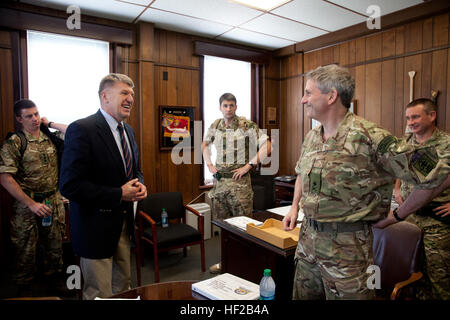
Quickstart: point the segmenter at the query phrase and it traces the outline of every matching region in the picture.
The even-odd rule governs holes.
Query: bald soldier
[[[323,124],[311,130],[305,138],[299,160],[295,169],[297,176],[292,207],[283,220],[285,230],[291,230],[295,227],[299,208],[302,208],[305,216],[302,222],[298,245],[295,256],[296,266],[293,294],[293,299],[375,299],[375,291],[367,288],[367,281],[370,274],[365,272],[373,262],[372,242],[373,238],[371,224],[384,218],[389,212],[395,176],[426,189],[425,193],[430,194],[447,179],[450,170],[447,163],[440,162],[433,148],[422,149],[415,151],[383,129],[372,123],[349,112],[349,107],[354,93],[355,83],[348,70],[335,65],[328,65],[309,72],[306,76],[307,81],[304,95],[301,101],[304,106],[307,115]],[[415,202],[426,202],[430,197],[416,197]]]
[[[224,117],[216,120],[210,127],[202,144],[202,150],[204,158],[209,170],[214,176],[214,186],[209,194],[213,204],[213,219],[224,219],[234,216],[251,215],[253,207],[253,193],[249,171],[259,163],[264,160],[271,150],[271,144],[266,134],[261,132],[257,124],[245,118],[236,115],[237,105],[236,97],[230,93],[224,93],[219,99],[219,107]],[[217,153],[216,165],[211,162],[210,149],[211,144],[215,146]],[[209,268],[212,273],[218,273],[220,269],[220,263]]]

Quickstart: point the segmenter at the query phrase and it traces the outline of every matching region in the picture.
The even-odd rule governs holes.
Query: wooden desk
[[[191,287],[193,283],[198,281],[169,281],[171,282],[156,283],[148,285],[135,288],[112,296],[112,298],[123,298],[134,299],[140,296],[142,300],[207,300],[206,298],[193,292]]]
[[[263,270],[267,268],[271,269],[276,286],[276,300],[291,300],[295,268],[294,261],[296,246],[285,250],[272,245],[241,230],[221,220],[215,220],[211,222],[221,229],[221,255],[222,273],[230,273],[250,281],[258,284],[263,276]],[[267,212],[255,212],[251,217],[256,220],[263,221],[269,218],[282,219],[282,217],[273,213]]]
[[[292,201],[293,199],[294,192],[295,186],[295,180],[294,180],[290,182],[285,182],[274,180],[275,190],[275,198],[276,206],[279,207],[282,200],[287,201]]]

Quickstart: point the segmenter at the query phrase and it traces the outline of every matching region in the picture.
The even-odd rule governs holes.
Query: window
[[[222,94],[228,92],[234,94],[237,100],[237,108],[236,115],[245,117],[251,119],[251,64],[247,62],[210,56],[204,56],[204,77],[203,81],[204,93],[204,100],[203,115],[205,132],[216,119],[224,117],[219,109],[219,99]],[[204,183],[208,184],[212,182],[212,175],[204,162]],[[211,147],[211,160],[215,164],[216,155],[215,148]]]
[[[41,115],[46,117],[51,121],[68,124],[76,120],[87,116],[95,112],[99,108],[98,87],[101,79],[109,73],[109,43],[107,42],[76,37],[59,35],[33,31],[27,31],[27,40],[28,78],[29,98],[35,102]]]

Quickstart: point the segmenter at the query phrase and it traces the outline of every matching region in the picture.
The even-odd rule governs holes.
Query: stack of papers
[[[246,216],[238,216],[230,218],[223,220],[226,222],[244,231],[246,231],[246,227],[248,223],[252,223],[256,225],[257,226],[259,226],[263,224],[263,222],[250,218]]]
[[[215,277],[192,284],[192,290],[212,300],[255,300],[259,299],[259,285],[253,283],[228,273],[224,273]]]

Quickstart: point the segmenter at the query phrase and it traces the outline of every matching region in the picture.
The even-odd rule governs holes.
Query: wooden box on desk
[[[272,218],[268,218],[262,226],[256,226],[252,223],[247,224],[247,233],[263,240],[282,249],[286,249],[297,245],[299,238],[299,226],[290,231],[285,231],[283,227],[282,221],[277,220]]]

